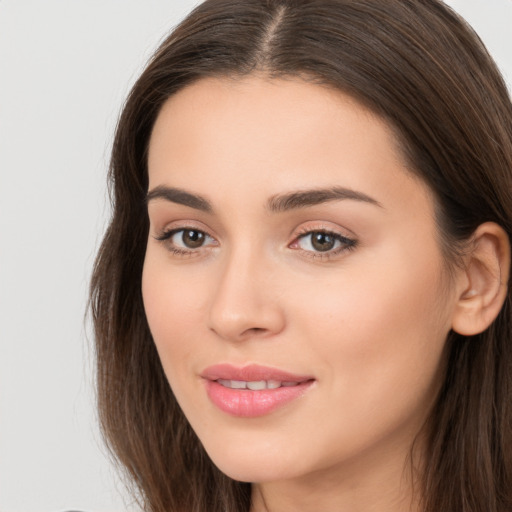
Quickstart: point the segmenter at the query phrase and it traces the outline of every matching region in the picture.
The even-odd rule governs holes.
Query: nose
[[[209,328],[224,340],[235,342],[255,338],[268,338],[282,331],[285,325],[285,316],[280,299],[282,294],[276,268],[270,263],[255,255],[246,255],[239,253],[227,258],[218,276],[217,286],[210,306],[209,323]]]

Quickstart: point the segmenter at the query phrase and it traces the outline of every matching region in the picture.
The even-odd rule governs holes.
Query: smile
[[[247,389],[251,390],[256,391],[267,389],[276,389],[282,387],[288,387],[297,386],[300,382],[282,382],[274,380],[270,380],[250,381],[230,380],[218,379],[216,382],[223,386],[227,388],[234,389]]]
[[[242,367],[223,364],[207,368],[201,375],[204,381],[208,398],[221,411],[230,415],[245,418],[251,418],[269,414],[303,396],[312,386],[315,381],[313,377],[296,375],[272,368],[256,365],[250,365]]]

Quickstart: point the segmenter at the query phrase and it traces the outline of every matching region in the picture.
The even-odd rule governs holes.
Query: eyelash
[[[293,240],[288,247],[295,249],[301,240],[313,235],[318,234],[324,235],[333,238],[335,242],[340,244],[339,248],[326,250],[325,252],[320,251],[308,250],[297,248],[307,257],[313,259],[327,260],[335,257],[346,251],[351,251],[355,249],[358,244],[357,240],[346,237],[336,232],[322,228],[318,229],[314,229],[304,228]],[[155,237],[156,240],[165,244],[168,250],[174,255],[184,257],[197,255],[206,246],[202,245],[197,248],[186,248],[178,247],[170,242],[173,236],[179,233],[183,235],[186,231],[199,233],[205,237],[205,240],[210,239],[217,243],[214,238],[205,231],[192,227],[182,227],[168,230]]]
[[[302,250],[305,256],[312,259],[321,260],[328,260],[337,256],[345,252],[354,250],[358,244],[357,240],[344,236],[337,232],[323,228],[313,229],[309,228],[305,228],[299,232],[299,233],[290,245],[290,247],[298,244],[300,240],[310,237],[316,234],[320,234],[326,236],[331,237],[341,245],[338,248],[329,250],[324,252],[320,251],[316,251]]]
[[[200,233],[205,236],[205,239],[208,238],[215,240],[214,238],[205,231],[194,227],[181,227],[179,228],[171,229],[163,232],[159,235],[155,237],[157,241],[161,242],[165,244],[168,250],[174,255],[183,257],[196,255],[200,250],[204,248],[204,245],[202,245],[196,249],[192,248],[186,248],[178,247],[171,242],[172,237],[178,233],[182,233],[182,237],[186,231]]]

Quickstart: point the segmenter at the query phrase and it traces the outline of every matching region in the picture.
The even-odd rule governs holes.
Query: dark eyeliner
[[[328,229],[323,228],[315,229],[305,228],[296,237],[292,245],[294,244],[298,244],[298,241],[308,236],[312,236],[316,233],[321,233],[329,236],[340,242],[341,246],[337,248],[325,252],[308,250],[298,247],[293,249],[301,251],[306,258],[321,260],[328,260],[334,258],[347,251],[353,251],[357,246],[359,242],[355,239],[346,237],[338,232]]]

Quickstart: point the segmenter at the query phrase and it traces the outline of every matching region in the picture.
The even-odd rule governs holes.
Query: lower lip
[[[225,387],[215,381],[207,380],[206,383],[207,394],[210,399],[219,409],[228,414],[235,416],[248,418],[262,416],[270,413],[302,396],[312,384],[312,380],[303,382],[296,385],[264,390],[233,389]]]

